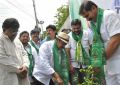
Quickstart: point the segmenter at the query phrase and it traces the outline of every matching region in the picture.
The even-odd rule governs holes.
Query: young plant
[[[77,84],[80,85],[101,85],[94,81],[98,80],[95,76],[94,78],[94,74],[93,67],[91,65],[86,68],[80,69],[80,72],[85,73],[84,82],[81,84]]]

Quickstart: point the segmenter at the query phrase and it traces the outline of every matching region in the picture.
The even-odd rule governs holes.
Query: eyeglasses
[[[13,34],[17,34],[18,33],[18,29],[9,29],[9,31]]]

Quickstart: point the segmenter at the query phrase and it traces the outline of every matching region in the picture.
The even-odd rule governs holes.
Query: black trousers
[[[33,84],[36,85],[45,85],[39,81],[34,77],[32,77],[33,81],[34,81]],[[52,79],[51,78],[49,85],[54,85],[54,83]]]
[[[49,85],[55,85],[52,79],[51,78]]]
[[[36,85],[45,85],[39,81],[34,77],[32,77],[33,81],[34,81],[33,84]]]

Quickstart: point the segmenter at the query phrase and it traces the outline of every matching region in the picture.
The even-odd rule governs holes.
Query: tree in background
[[[61,7],[57,9],[57,13],[55,17],[56,19],[54,22],[56,26],[58,32],[59,30],[62,26],[69,15],[69,6],[67,5],[62,5]]]

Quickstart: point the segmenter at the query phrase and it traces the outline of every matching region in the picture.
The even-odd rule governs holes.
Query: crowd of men
[[[118,14],[113,11],[109,10],[104,10],[98,7],[94,2],[87,0],[85,0],[81,5],[79,9],[79,15],[80,15],[87,19],[90,24],[90,27],[85,29],[82,28],[82,24],[80,19],[75,19],[71,21],[71,32],[67,33],[65,31],[59,32],[57,34],[57,29],[55,25],[48,25],[46,28],[47,36],[42,41],[39,36],[40,32],[40,30],[36,29],[31,30],[31,32],[24,31],[20,33],[19,38],[16,38],[20,25],[17,19],[13,18],[8,18],[3,22],[2,27],[3,31],[0,35],[0,85],[76,85],[81,84],[85,82],[85,78],[87,75],[83,72],[80,71],[80,69],[86,69],[89,67],[87,66],[92,66],[93,75],[89,78],[93,78],[93,82],[98,84],[99,85],[120,85],[120,69],[119,65],[120,61],[120,19],[118,15]],[[88,85],[90,84],[85,84]]]

